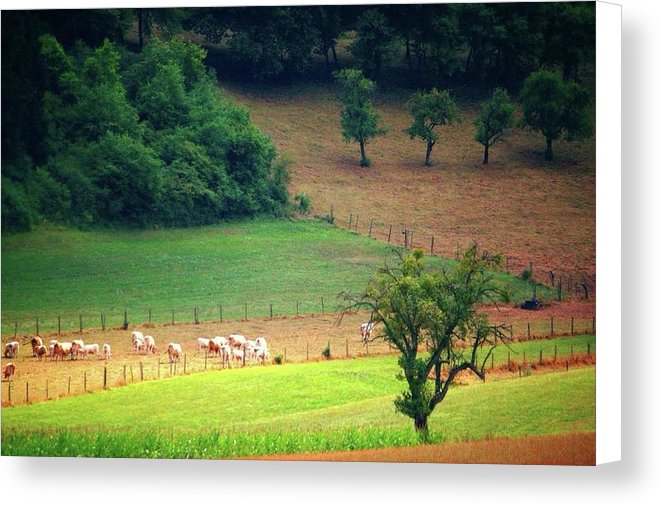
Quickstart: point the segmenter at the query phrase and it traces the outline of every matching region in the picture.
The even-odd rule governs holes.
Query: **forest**
[[[352,57],[350,63],[383,89],[396,88],[422,92],[436,87],[452,90],[455,95],[481,99],[497,86],[517,96],[530,73],[541,68],[556,70],[566,82],[579,83],[594,66],[595,2],[566,3],[436,4],[414,5],[271,7],[2,11],[2,232],[23,231],[45,221],[82,227],[166,227],[205,224],[241,217],[289,215],[294,207],[288,190],[290,161],[280,155],[271,139],[253,124],[247,111],[224,97],[216,77],[245,84],[290,85],[312,81],[334,85],[333,73],[347,64],[337,58],[341,43]],[[217,49],[210,58],[208,48]]]

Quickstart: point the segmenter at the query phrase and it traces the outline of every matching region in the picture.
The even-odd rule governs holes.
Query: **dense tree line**
[[[6,53],[3,39],[2,231],[24,230],[42,219],[79,225],[143,226],[147,225],[178,226],[211,223],[222,219],[262,214],[283,215],[288,209],[288,173],[269,137],[255,127],[246,111],[221,97],[213,75],[204,64],[205,52],[199,46],[174,39],[169,42],[152,41],[138,54],[106,39],[93,49],[78,41],[67,50],[54,35],[45,33],[36,36],[29,73],[16,75],[11,65],[20,64],[20,47]],[[29,104],[30,113],[21,116],[21,107]]]
[[[329,80],[341,70],[337,45],[341,37],[349,40],[350,66],[358,68],[365,77],[381,85],[401,85],[415,90],[469,87],[487,92],[498,86],[518,94],[528,74],[541,68],[558,70],[564,82],[576,81],[594,58],[595,2],[563,3],[433,4],[163,9],[128,9],[3,11],[2,18],[2,230],[25,229],[40,219],[97,225],[185,225],[210,222],[227,217],[286,212],[287,200],[287,172],[270,141],[252,125],[246,112],[220,97],[200,47],[171,40],[172,35],[183,31],[200,34],[206,42],[220,44],[222,57],[215,70],[253,81],[295,80],[325,68]],[[555,119],[570,126],[542,124],[534,111],[526,115],[526,124],[546,135],[550,157],[550,143],[561,134],[578,138],[584,129],[570,114],[571,106],[584,104],[586,97],[578,92],[559,91],[553,95],[570,107]],[[363,146],[372,134],[382,133],[374,122],[374,131],[363,136],[361,160],[369,164]],[[432,122],[428,126],[427,162],[435,140]],[[480,133],[485,149],[501,134]],[[376,117],[365,100],[361,106],[366,118]],[[126,35],[137,27],[137,42],[129,43]]]

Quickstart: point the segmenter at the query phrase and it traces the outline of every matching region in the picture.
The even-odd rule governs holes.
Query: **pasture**
[[[75,456],[185,458],[228,458],[271,454],[363,449],[417,444],[417,439],[408,418],[396,413],[392,404],[393,397],[403,386],[395,377],[397,366],[393,355],[359,359],[304,363],[286,366],[248,367],[221,374],[215,371],[131,385],[127,387],[54,401],[3,409],[3,455],[15,454]],[[441,442],[568,432],[589,432],[595,429],[594,366],[568,370],[454,387],[444,403],[430,418],[431,442]]]
[[[320,221],[257,220],[186,229],[127,231],[83,231],[47,228],[24,234],[2,237],[2,338],[36,334],[38,325],[43,334],[58,330],[58,319],[61,315],[61,332],[68,333],[84,328],[102,327],[101,313],[108,328],[123,325],[125,309],[131,326],[151,322],[193,321],[195,309],[200,320],[228,320],[271,316],[306,314],[336,311],[338,304],[337,295],[342,291],[363,290],[376,267],[395,257],[386,243],[347,232]],[[511,286],[514,302],[531,297],[531,287],[519,278],[498,271],[499,280]],[[431,264],[451,266],[454,261],[430,257]],[[553,291],[538,289],[538,297],[553,298]]]

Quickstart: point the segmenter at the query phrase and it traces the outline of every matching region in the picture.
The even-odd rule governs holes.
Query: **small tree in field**
[[[514,106],[510,100],[508,94],[504,89],[498,88],[494,92],[490,100],[482,105],[480,112],[474,123],[476,128],[475,139],[484,146],[484,152],[483,163],[488,165],[489,157],[489,147],[502,138],[505,129],[513,126],[513,120]]]
[[[579,140],[588,136],[591,132],[589,117],[587,112],[588,94],[586,90],[578,84],[570,82],[564,82],[561,75],[557,72],[541,69],[531,74],[524,83],[520,98],[523,109],[523,116],[522,125],[542,133],[546,139],[546,147],[545,158],[549,160],[553,159],[552,142],[563,135],[568,140]]]
[[[360,165],[367,168],[371,163],[365,152],[365,145],[373,138],[386,133],[386,129],[378,126],[379,116],[373,109],[369,97],[375,88],[375,83],[364,77],[360,70],[352,69],[345,69],[334,74],[337,81],[341,87],[344,108],[341,113],[341,126],[343,138],[347,141],[355,140],[359,143],[361,156]]]
[[[425,93],[417,93],[412,96],[408,103],[410,112],[413,117],[413,121],[409,128],[406,130],[412,139],[418,137],[425,141],[427,146],[424,166],[431,166],[430,158],[432,150],[438,139],[439,135],[435,128],[442,125],[458,122],[458,111],[455,103],[450,96],[449,92],[445,90],[440,91],[435,88],[431,92]]]
[[[509,338],[501,326],[488,326],[486,317],[477,313],[477,304],[484,301],[494,301],[499,297],[507,299],[507,292],[493,282],[493,273],[487,270],[491,262],[499,263],[500,256],[479,255],[475,245],[465,251],[459,265],[450,270],[431,271],[425,266],[423,250],[416,249],[401,257],[395,267],[384,267],[379,270],[363,292],[357,295],[343,294],[346,304],[342,312],[365,309],[371,311],[371,320],[383,330],[372,339],[383,339],[399,350],[400,356],[398,361],[402,371],[399,377],[407,382],[407,390],[396,398],[395,406],[398,411],[413,419],[415,429],[424,440],[428,434],[428,418],[436,406],[443,401],[458,374],[468,369],[484,381],[484,366],[496,344]],[[486,347],[485,353],[478,357],[478,350]]]

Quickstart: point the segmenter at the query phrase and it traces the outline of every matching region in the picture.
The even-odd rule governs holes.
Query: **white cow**
[[[232,349],[229,344],[226,342],[219,346],[220,348],[219,355],[221,363],[223,367],[230,365],[230,358],[232,354]]]
[[[197,350],[199,351],[197,352],[209,350],[209,346],[210,338],[200,337],[197,339],[198,346]]]
[[[267,360],[270,360],[270,354],[267,348],[265,347],[256,347],[254,350],[254,358],[257,362],[261,360],[263,365]]]
[[[78,355],[78,354],[85,346],[84,341],[80,339],[77,339],[72,341],[71,354],[72,359],[77,359]]]
[[[108,360],[111,358],[111,348],[109,344],[105,342],[102,348],[102,355],[103,359]]]
[[[153,336],[149,335],[148,335],[144,337],[144,340],[143,345],[145,354],[154,353],[156,352],[155,340]]]
[[[86,344],[79,352],[82,356],[84,358],[91,354],[98,355],[99,353],[99,345],[95,343],[96,344]]]
[[[246,360],[248,362],[251,364],[254,362],[255,358],[255,354],[256,344],[255,340],[246,340],[246,342],[244,348]]]
[[[243,349],[237,348],[233,348],[232,351],[232,356],[234,361],[237,361],[243,363],[244,357],[244,353]]]
[[[49,355],[52,361],[55,357],[55,346],[58,342],[58,341],[54,339],[50,341],[49,348]]]
[[[245,346],[246,342],[246,337],[240,334],[230,334],[228,338],[228,342],[232,348],[242,348]]]
[[[168,349],[167,351],[170,363],[178,362],[179,358],[182,353],[182,349],[181,345],[177,343],[172,342],[168,345]]]
[[[19,346],[19,342],[17,341],[12,341],[5,344],[4,352],[4,356],[7,358],[15,358],[18,356]]]
[[[144,338],[145,338],[142,332],[138,331],[133,331],[131,336],[132,338],[132,348],[134,352],[139,352],[139,351],[144,349]]]
[[[374,327],[374,323],[372,322],[367,322],[369,323],[364,323],[360,325],[360,330],[363,344],[366,344],[371,337],[371,333]]]

